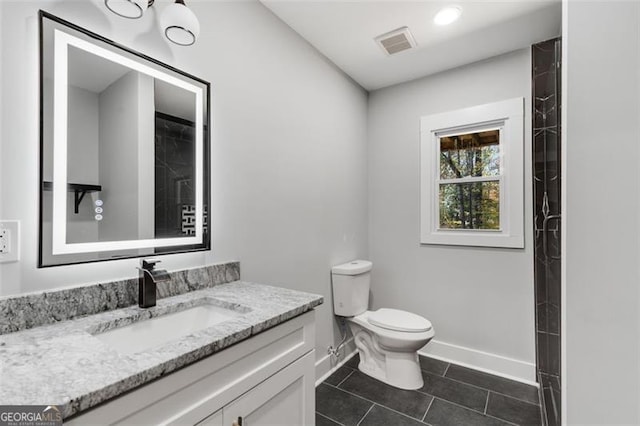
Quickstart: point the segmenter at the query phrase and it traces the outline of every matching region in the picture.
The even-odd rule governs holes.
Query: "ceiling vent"
[[[416,43],[408,28],[409,27],[402,27],[379,36],[374,39],[388,55],[392,55],[416,47]]]

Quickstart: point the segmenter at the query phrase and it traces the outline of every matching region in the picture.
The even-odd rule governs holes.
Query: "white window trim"
[[[421,231],[420,240],[422,244],[433,244],[475,246],[517,248],[524,248],[524,98],[516,98],[453,111],[421,117]],[[500,230],[479,230],[439,229],[439,192],[436,187],[441,181],[439,177],[439,138],[443,136],[500,128],[501,169],[500,178]],[[493,177],[487,178],[468,178],[469,181],[484,180],[497,180]],[[468,179],[455,180],[462,183]]]

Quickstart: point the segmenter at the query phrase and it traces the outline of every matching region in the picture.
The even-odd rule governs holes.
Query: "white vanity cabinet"
[[[314,355],[312,351],[225,406],[211,416],[201,422],[197,426],[246,426],[253,425],[296,426],[315,424],[314,414],[308,407],[314,405],[314,380],[308,372],[314,366]]]
[[[109,424],[136,425],[163,424],[214,426],[265,426],[269,425],[286,426],[315,425],[315,332],[314,311],[310,311],[168,375],[111,400],[65,421],[68,425]]]

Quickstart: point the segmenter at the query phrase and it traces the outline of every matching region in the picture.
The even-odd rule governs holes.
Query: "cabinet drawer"
[[[313,350],[315,342],[314,311],[311,311],[243,341],[186,367],[102,404],[65,422],[71,425],[106,424],[146,425],[151,424],[185,424],[194,425],[304,355]]]

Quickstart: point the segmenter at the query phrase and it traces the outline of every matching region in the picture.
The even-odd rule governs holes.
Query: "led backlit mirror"
[[[123,47],[42,11],[40,17],[41,41],[41,132],[40,267],[209,249],[210,239],[208,214],[209,194],[209,83]]]

